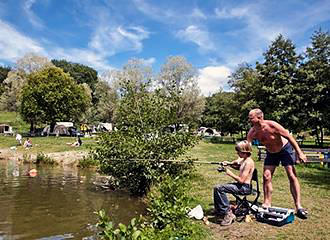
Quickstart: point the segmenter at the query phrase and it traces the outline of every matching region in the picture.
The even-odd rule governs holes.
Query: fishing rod
[[[165,162],[182,163],[188,163],[203,164],[207,164],[220,165],[225,166],[232,165],[236,165],[233,163],[229,163],[210,161],[203,161],[185,160],[179,160],[161,159],[137,159],[133,158],[131,159],[110,159],[108,160],[115,161],[148,161],[161,162]]]

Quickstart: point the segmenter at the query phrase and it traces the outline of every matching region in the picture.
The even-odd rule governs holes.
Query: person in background
[[[23,148],[31,148],[32,146],[32,141],[29,139],[31,138],[27,138],[25,141],[23,146],[25,147]]]
[[[79,136],[78,135],[76,142],[75,142],[71,144],[72,143],[66,143],[69,145],[73,147],[78,147],[82,145],[82,142]]]
[[[18,143],[18,145],[22,145],[22,135],[18,133],[16,135],[16,140]]]

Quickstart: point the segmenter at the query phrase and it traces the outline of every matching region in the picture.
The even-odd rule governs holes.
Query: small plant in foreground
[[[95,213],[99,216],[99,221],[96,226],[102,229],[102,231],[98,233],[98,236],[103,240],[122,240],[126,239],[135,240],[146,240],[148,239],[144,237],[143,232],[143,231],[139,230],[143,228],[143,226],[141,223],[141,216],[138,220],[134,217],[129,224],[127,226],[123,224],[119,223],[118,228],[115,228],[114,224],[106,214],[104,210],[101,210]]]
[[[32,158],[30,154],[24,153],[23,156],[23,160],[22,158],[23,162],[24,163],[31,163],[32,162],[31,158]]]
[[[93,157],[89,156],[90,157],[84,157],[81,159],[79,161],[78,167],[84,168],[95,167],[99,165],[99,162],[95,159]]]
[[[55,160],[43,153],[37,153],[36,162],[36,164],[40,164],[40,163],[44,164],[53,165],[57,165],[57,162]]]

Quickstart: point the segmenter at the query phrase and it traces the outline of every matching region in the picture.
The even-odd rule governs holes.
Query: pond
[[[54,167],[27,165],[19,164],[14,160],[0,160],[0,240],[15,239],[41,239],[45,240],[54,239],[93,239],[97,217],[94,212],[104,208],[115,224],[121,222],[127,224],[131,218],[143,214],[145,207],[142,201],[136,198],[129,196],[127,193],[108,190],[94,184],[99,178],[95,171],[69,167]],[[29,174],[29,169],[36,168],[37,172],[36,176],[32,177]]]

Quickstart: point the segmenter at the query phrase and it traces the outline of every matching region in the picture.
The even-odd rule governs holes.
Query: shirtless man
[[[295,163],[295,155],[293,147],[298,157],[298,161],[306,162],[307,158],[300,148],[296,141],[283,126],[276,122],[269,120],[264,120],[263,112],[259,109],[254,109],[249,112],[249,120],[252,125],[247,137],[247,139],[251,144],[253,139],[257,139],[266,147],[267,155],[264,163],[263,182],[264,200],[263,207],[270,207],[272,199],[272,178],[276,168],[280,164],[285,168],[290,184],[290,190],[294,200],[296,209],[297,216],[303,219],[307,219],[307,211],[301,207],[300,186],[294,165]]]

